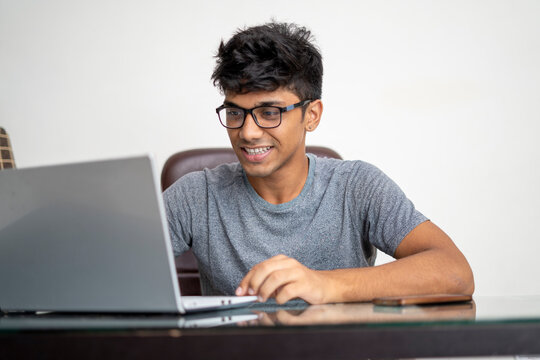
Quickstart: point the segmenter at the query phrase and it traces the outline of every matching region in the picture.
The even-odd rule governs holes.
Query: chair
[[[0,127],[0,170],[5,169],[11,168],[15,168],[15,163],[8,135],[4,128]]]
[[[161,175],[161,183],[163,192],[178,179],[189,172],[197,171],[207,168],[213,168],[221,164],[234,162],[238,161],[236,156],[232,148],[206,148],[183,151],[176,153],[169,157],[164,166]],[[191,250],[185,253],[175,259],[181,291],[183,295],[201,295],[200,280],[197,261]],[[306,152],[315,154],[320,157],[325,157],[341,159],[341,156],[333,150],[325,147],[315,146],[306,146]]]

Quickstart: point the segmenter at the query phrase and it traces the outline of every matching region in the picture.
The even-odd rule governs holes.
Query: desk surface
[[[52,353],[81,358],[91,358],[124,355],[136,358],[146,358],[152,355],[177,356],[181,354],[182,358],[245,357],[292,359],[303,358],[315,359],[330,358],[396,358],[451,356],[523,355],[540,355],[540,296],[534,297],[475,297],[471,303],[425,306],[391,307],[374,306],[368,303],[309,306],[303,303],[294,303],[284,306],[257,304],[247,308],[182,316],[162,315],[68,315],[54,314],[32,315],[8,315],[0,317],[0,358],[23,354]]]

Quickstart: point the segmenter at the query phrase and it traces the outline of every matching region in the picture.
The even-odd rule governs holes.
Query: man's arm
[[[448,236],[432,222],[426,221],[415,228],[402,240],[394,255],[397,260],[387,264],[373,267],[318,271],[307,268],[294,259],[281,255],[276,256],[258,264],[251,269],[241,282],[237,290],[236,295],[258,295],[262,302],[273,296],[279,304],[295,298],[301,298],[312,304],[339,302],[369,301],[377,297],[448,293],[472,294],[474,290],[474,281],[472,272],[466,259]]]

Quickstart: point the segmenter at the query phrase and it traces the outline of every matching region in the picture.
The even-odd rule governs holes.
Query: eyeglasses
[[[305,100],[285,107],[271,106],[260,106],[249,109],[227,105],[223,105],[217,108],[216,111],[221,124],[228,129],[236,129],[241,128],[244,124],[247,114],[251,115],[257,125],[262,128],[268,129],[277,127],[281,124],[282,118],[282,113],[290,111],[296,108],[305,106],[313,100]]]

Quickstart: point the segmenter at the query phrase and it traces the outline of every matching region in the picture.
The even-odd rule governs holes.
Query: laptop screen
[[[143,156],[132,158],[23,169],[0,171],[0,282],[3,286],[0,296],[0,308],[4,311],[144,312],[179,312],[179,292],[172,252],[161,202],[161,196],[151,157]]]

